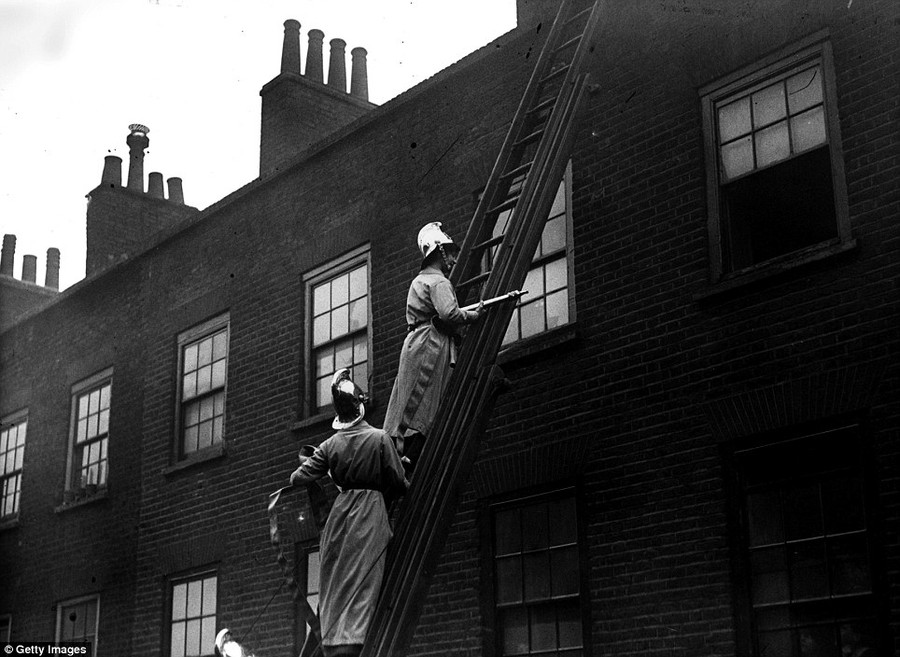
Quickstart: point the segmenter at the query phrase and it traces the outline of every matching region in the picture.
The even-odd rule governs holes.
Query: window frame
[[[769,449],[775,451],[797,441],[808,441],[843,432],[855,440],[858,463],[854,470],[862,479],[862,501],[864,505],[866,552],[871,580],[871,591],[868,595],[874,610],[872,619],[875,625],[875,638],[884,646],[888,640],[886,619],[887,615],[883,556],[880,549],[882,531],[876,511],[878,503],[875,485],[877,474],[874,470],[871,450],[864,424],[857,417],[847,417],[815,424],[772,432],[721,445],[727,494],[728,523],[735,626],[736,654],[740,657],[759,657],[756,649],[757,631],[754,625],[750,560],[750,542],[746,501],[747,491],[742,481],[744,474],[738,461],[741,453]],[[817,472],[807,476],[813,479],[820,478],[826,473]],[[791,610],[796,602],[788,601],[786,609]],[[811,539],[799,539],[803,542]],[[839,622],[837,618],[830,622]]]
[[[14,512],[9,514],[3,514],[3,503],[4,499],[2,495],[5,483],[10,478],[17,475],[15,473],[8,476],[0,472],[0,526],[16,523],[21,515],[21,507],[24,485],[24,471],[25,451],[27,448],[27,437],[29,417],[28,409],[21,409],[0,418],[0,426],[4,430],[13,426],[26,423],[26,434],[23,449],[22,467],[17,471],[19,478],[19,486],[16,495],[16,507]]]
[[[227,428],[227,406],[231,340],[231,329],[230,312],[225,312],[183,331],[178,334],[176,342],[177,355],[176,390],[174,421],[174,438],[172,448],[172,461],[176,464],[188,464],[210,458],[223,453]],[[186,347],[218,332],[224,328],[226,332],[225,356],[226,360],[224,382],[221,389],[223,393],[222,440],[190,452],[185,452],[183,419],[186,402],[183,398],[184,372],[184,352]],[[187,401],[188,403],[199,396]]]
[[[110,398],[112,393],[113,375],[113,368],[109,367],[71,386],[70,398],[71,402],[65,484],[65,491],[77,494],[83,490],[76,486],[75,470],[78,466],[75,461],[78,414],[78,401],[79,397],[107,384],[110,386]],[[95,494],[108,489],[109,481],[109,464],[110,430],[112,415],[112,403],[110,399],[109,416],[109,423],[106,434],[107,445],[106,466],[106,481],[102,484],[97,483],[97,490]]]
[[[828,31],[822,30],[792,45],[788,46],[700,88],[701,111],[706,174],[708,251],[710,266],[708,282],[723,289],[769,276],[814,260],[818,260],[855,247],[855,242],[852,238],[845,176],[833,54]],[[836,237],[731,271],[725,271],[723,242],[725,231],[721,209],[721,168],[717,145],[718,125],[716,106],[718,102],[741,92],[750,93],[751,88],[764,86],[792,70],[816,62],[820,63],[822,75],[823,105],[833,188]]]
[[[165,609],[162,653],[163,657],[172,657],[172,631],[175,620],[173,616],[174,610],[174,595],[175,587],[180,584],[203,580],[211,576],[215,578],[216,588],[214,621],[213,626],[213,638],[218,630],[220,607],[220,576],[218,568],[208,566],[170,575],[165,579]],[[201,614],[199,618],[204,618],[202,606],[202,590],[201,592]],[[201,622],[201,650],[204,650],[202,640],[202,619]],[[200,656],[208,654],[205,650]]]
[[[61,601],[56,606],[56,617],[55,640],[57,642],[69,641],[82,642],[86,640],[84,638],[78,639],[66,639],[62,638],[63,621],[63,614],[66,608],[92,601],[95,603],[95,613],[93,633],[94,638],[91,642],[92,650],[92,655],[97,655],[97,646],[99,642],[99,623],[101,610],[99,594],[91,594]]]
[[[374,374],[373,360],[372,301],[372,280],[371,247],[367,242],[303,274],[304,295],[305,299],[303,391],[302,408],[303,416],[312,421],[331,416],[330,409],[320,411],[315,403],[316,389],[313,336],[313,288],[348,272],[363,264],[366,266],[367,300],[366,304],[367,322],[365,330],[367,350],[368,374],[364,387],[371,403],[373,403],[372,383]],[[347,336],[354,334],[350,332]]]
[[[589,557],[587,551],[587,510],[581,479],[574,479],[517,490],[480,500],[478,522],[481,547],[480,566],[481,585],[480,606],[483,621],[481,643],[484,657],[502,657],[501,634],[498,627],[497,607],[495,586],[494,521],[494,509],[499,508],[520,508],[536,501],[546,502],[572,495],[575,503],[579,578],[578,598],[582,636],[581,655],[592,655],[591,609]]]

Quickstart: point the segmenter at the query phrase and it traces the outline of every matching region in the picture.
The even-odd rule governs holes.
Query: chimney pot
[[[122,160],[119,156],[109,155],[105,157],[104,167],[101,180],[101,185],[121,186],[122,176]]]
[[[338,38],[330,40],[330,59],[327,85],[346,94],[346,74],[345,51],[346,42]]]
[[[58,248],[52,247],[47,250],[45,282],[45,287],[57,290],[59,289],[60,252]]]
[[[323,69],[323,48],[324,32],[317,29],[313,29],[308,32],[308,46],[305,76],[311,81],[322,83],[324,82]]]
[[[299,37],[300,23],[293,19],[289,19],[284,22],[284,29],[283,46],[281,64],[281,73],[287,72],[300,74],[301,58],[301,53]]]
[[[156,172],[150,172],[148,179],[148,195],[155,198],[164,199],[164,186],[162,173]]]
[[[183,205],[184,201],[182,179],[179,177],[171,177],[167,179],[169,195],[167,199],[171,202]]]
[[[367,66],[366,59],[367,53],[366,49],[362,47],[356,47],[351,50],[351,95],[368,101]]]
[[[130,132],[126,139],[126,142],[130,150],[130,159],[127,186],[130,189],[142,192],[144,191],[143,180],[143,170],[144,150],[149,146],[149,139],[146,134],[150,131],[147,127],[140,124],[131,124],[129,127]]]
[[[22,272],[22,281],[32,283],[36,283],[36,277],[37,259],[35,255],[26,255],[23,257]]]
[[[2,247],[2,255],[0,255],[0,274],[10,276],[14,276],[14,262],[16,243],[16,236],[13,234],[5,234],[3,238]]]

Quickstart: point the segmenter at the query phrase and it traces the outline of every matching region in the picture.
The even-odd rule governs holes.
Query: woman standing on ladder
[[[459,248],[441,228],[441,222],[430,222],[419,231],[417,242],[422,255],[421,270],[412,282],[408,292],[406,315],[408,330],[401,352],[398,371],[388,405],[383,430],[395,440],[399,451],[414,465],[421,452],[434,420],[455,359],[457,331],[461,326],[476,321],[483,312],[483,303],[474,310],[464,310],[459,307],[454,288],[448,277],[458,257]]]

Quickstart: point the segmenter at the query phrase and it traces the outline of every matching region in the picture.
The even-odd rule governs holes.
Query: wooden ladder
[[[584,61],[591,46],[590,39],[598,21],[600,0],[586,6],[574,0],[563,0],[537,61],[461,248],[459,260],[451,276],[460,300],[496,297],[523,285],[572,149],[577,111],[587,85]],[[381,594],[362,654],[366,657],[398,657],[406,652],[427,593],[429,582],[454,517],[459,492],[474,462],[478,440],[487,422],[503,377],[495,362],[514,309],[513,302],[503,302],[487,312],[469,330],[406,498],[390,547]]]

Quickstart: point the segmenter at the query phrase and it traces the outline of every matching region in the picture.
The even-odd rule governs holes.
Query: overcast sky
[[[368,51],[369,100],[380,105],[514,27],[516,0],[0,0],[0,224],[4,233],[17,235],[14,276],[21,279],[22,255],[32,254],[38,257],[37,282],[43,284],[47,248],[61,249],[60,289],[68,287],[84,278],[86,194],[99,184],[105,155],[113,154],[123,158],[123,181],[127,173],[128,151],[125,142],[129,123],[142,123],[149,128],[150,145],[145,156],[145,176],[152,171],[182,178],[186,203],[202,209],[257,177],[261,87],[279,73],[284,19],[300,20],[302,57],[305,66],[307,31],[316,27],[325,33],[324,63],[327,78],[328,40],[338,37],[346,41],[348,84],[351,48],[362,46]]]

